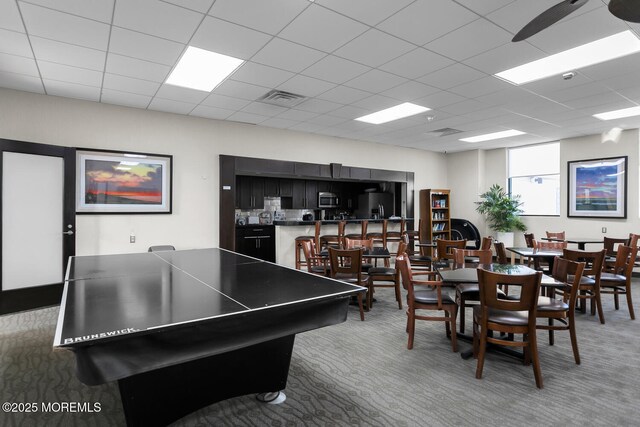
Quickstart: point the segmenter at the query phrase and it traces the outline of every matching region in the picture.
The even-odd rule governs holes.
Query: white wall
[[[173,215],[77,215],[77,255],[137,252],[145,251],[151,244],[172,244],[180,249],[218,246],[219,155],[223,154],[328,164],[334,162],[350,166],[411,171],[415,173],[415,188],[447,188],[445,155],[424,151],[276,129],[116,106],[10,90],[0,89],[0,138],[20,140],[65,146],[147,152],[174,155]],[[129,244],[130,233],[136,234],[136,244]],[[416,199],[416,218],[418,206]]]
[[[618,143],[608,142],[602,144],[600,135],[560,140],[560,189],[561,211],[559,216],[527,216],[522,217],[529,230],[537,237],[544,237],[546,231],[566,231],[568,236],[579,237],[598,237],[606,235],[611,237],[626,237],[631,232],[640,232],[640,202],[639,198],[640,188],[639,179],[640,137],[638,129],[624,131]],[[627,176],[627,219],[575,218],[567,217],[568,176],[567,161],[581,160],[628,155]],[[459,193],[468,198],[474,197],[470,188],[476,188],[476,183],[462,178],[455,179],[455,169],[464,164],[465,169],[474,170],[473,163],[477,157],[480,179],[484,182],[477,194],[481,194],[490,186],[496,183],[507,188],[507,149],[497,149],[484,152],[484,159],[478,154],[476,158],[470,151],[447,156],[448,175],[452,194]],[[458,208],[452,205],[455,210],[472,218],[471,200],[464,201],[457,200]],[[489,235],[493,232],[487,228],[484,219],[480,219],[477,225],[483,235]],[[516,233],[515,245],[524,246],[523,233]],[[587,249],[598,249],[598,245],[587,245]],[[601,232],[602,226],[607,228],[607,234]],[[478,199],[476,194],[474,201]]]

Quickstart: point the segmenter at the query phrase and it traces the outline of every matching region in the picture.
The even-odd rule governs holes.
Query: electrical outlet
[[[602,233],[606,233],[607,232],[607,228],[606,227],[602,227]]]
[[[135,235],[131,234],[130,237],[130,243],[135,243],[136,238]]]

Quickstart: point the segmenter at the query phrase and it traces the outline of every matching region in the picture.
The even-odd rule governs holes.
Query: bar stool
[[[361,223],[361,231],[358,235],[358,233],[353,233],[343,236],[346,238],[363,240],[367,239],[368,220],[364,219],[363,219]]]
[[[332,246],[343,247],[345,234],[344,235],[346,225],[346,221],[338,221],[338,235],[321,235],[318,240],[319,244],[319,252],[325,247]]]
[[[404,234],[407,236],[408,242],[407,252],[411,255],[416,253],[415,249],[414,248],[414,243],[419,242],[420,231],[419,233],[419,231],[422,224],[421,220],[419,220],[419,225],[418,230],[411,230],[407,229]]]
[[[321,221],[315,221],[315,236],[299,236],[294,239],[295,245],[295,268],[299,270],[303,267],[307,267],[307,261],[302,259],[301,255],[303,248],[302,242],[308,240],[312,241],[316,249],[319,247],[319,238],[321,223]]]
[[[406,222],[404,218],[401,218],[400,223],[400,231],[387,231],[386,234],[386,239],[385,237],[386,242],[385,247],[387,246],[386,244],[394,243],[399,245],[403,234],[405,233]],[[397,255],[397,247],[395,252],[391,252],[389,253]]]
[[[387,234],[388,220],[384,219],[382,223],[382,228],[381,232],[372,232],[366,233],[366,239],[372,240],[374,246],[380,246],[387,249]],[[389,267],[389,258],[384,260],[385,267]],[[377,265],[377,258],[376,263]]]

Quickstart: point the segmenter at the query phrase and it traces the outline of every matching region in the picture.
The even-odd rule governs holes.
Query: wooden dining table
[[[505,250],[512,252],[511,259],[511,264],[515,265],[515,256],[516,254],[526,258],[541,258],[547,261],[549,264],[550,271],[553,267],[553,259],[557,256],[563,256],[563,250],[543,249],[538,249],[527,247],[510,247]]]
[[[604,239],[602,238],[577,237],[573,238],[567,238],[563,239],[543,237],[542,240],[551,241],[565,241],[568,243],[577,244],[579,250],[585,250],[586,244],[604,244]]]

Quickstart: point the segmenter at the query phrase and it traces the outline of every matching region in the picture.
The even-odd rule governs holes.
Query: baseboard
[[[41,286],[5,291],[0,292],[0,315],[7,314],[60,304],[63,288],[63,283]]]

